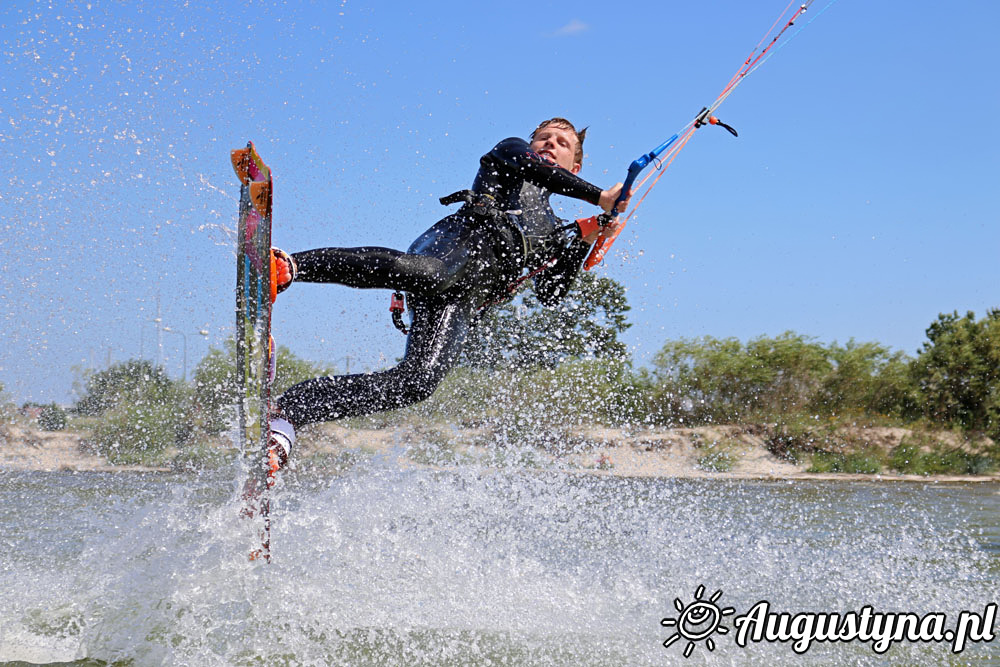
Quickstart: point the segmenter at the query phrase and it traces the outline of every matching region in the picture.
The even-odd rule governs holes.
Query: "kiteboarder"
[[[610,212],[621,194],[622,183],[605,190],[576,176],[582,166],[585,130],[577,131],[571,121],[558,117],[541,122],[527,141],[508,137],[482,157],[472,188],[441,199],[444,204],[463,203],[461,208],[434,224],[404,252],[382,247],[322,248],[290,254],[274,249],[279,292],[294,282],[334,283],[361,288],[391,289],[406,294],[412,319],[403,360],[395,367],[378,372],[313,378],[289,388],[277,401],[278,410],[271,420],[271,444],[284,466],[295,440],[296,426],[400,408],[428,398],[459,358],[470,325],[485,306],[509,299],[510,287],[526,275],[533,277],[536,296],[545,305],[552,305],[565,295],[600,231],[600,227],[569,223],[555,216],[548,198],[555,193],[588,202]],[[628,196],[616,208],[619,214],[628,207]]]

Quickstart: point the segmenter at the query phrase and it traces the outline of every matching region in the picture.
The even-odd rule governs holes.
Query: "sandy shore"
[[[465,461],[488,465],[506,454],[522,457],[527,450],[531,459],[525,467],[574,473],[639,477],[698,478],[779,480],[816,479],[881,481],[1000,482],[1000,475],[935,475],[807,473],[808,464],[779,459],[767,449],[765,439],[750,429],[733,426],[685,428],[654,428],[630,432],[599,427],[572,433],[535,447],[506,447],[474,430],[437,430],[425,426],[378,429],[353,429],[329,423],[302,434],[296,457],[305,463],[355,453],[365,456],[395,456],[408,465],[444,467]],[[29,426],[14,425],[0,444],[0,470],[69,471],[162,471],[171,469],[112,465],[91,451],[82,434],[63,432],[45,432]],[[908,433],[905,429],[870,429],[870,443],[891,449]],[[727,465],[714,465],[721,455]]]
[[[0,470],[71,471],[136,471],[157,470],[140,466],[117,466],[109,464],[103,457],[97,455],[90,450],[83,436],[75,433],[43,431],[29,426],[14,425],[9,428],[7,436],[0,441]]]

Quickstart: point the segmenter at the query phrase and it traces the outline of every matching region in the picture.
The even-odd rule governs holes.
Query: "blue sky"
[[[634,2],[618,12],[599,2],[420,3],[318,2],[113,3],[8,0],[0,8],[0,151],[6,169],[0,192],[0,382],[16,401],[69,401],[75,368],[159,353],[172,376],[181,376],[183,338],[166,332],[157,351],[154,318],[187,335],[188,374],[209,345],[218,346],[232,331],[233,250],[238,188],[227,153],[252,138],[276,174],[274,243],[291,251],[329,245],[383,245],[403,248],[446,212],[436,198],[471,184],[480,156],[503,137],[526,134],[541,119],[560,114],[590,128],[582,176],[604,187],[623,178],[627,164],[680,128],[718,92],[783,7],[783,2]],[[741,85],[717,113],[741,132],[738,140],[715,128],[698,132],[634,218],[600,271],[625,283],[632,310],[627,340],[642,363],[669,339],[706,335],[746,338],[791,330],[826,341],[877,341],[913,355],[937,313],[1000,306],[996,276],[1000,96],[995,82],[997,3],[867,2],[839,0]],[[276,305],[274,336],[303,357],[358,369],[390,364],[402,351],[403,337],[390,327],[387,292],[297,284]],[[575,201],[558,200],[565,218],[593,212]],[[807,21],[827,4],[817,0]]]

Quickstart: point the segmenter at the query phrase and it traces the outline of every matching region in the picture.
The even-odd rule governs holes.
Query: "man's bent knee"
[[[445,374],[439,371],[421,368],[406,371],[401,383],[399,396],[401,407],[426,400],[433,395]]]

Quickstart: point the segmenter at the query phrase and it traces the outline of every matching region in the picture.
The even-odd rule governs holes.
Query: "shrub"
[[[156,465],[162,463],[168,449],[183,443],[191,436],[190,403],[189,393],[184,386],[169,379],[163,370],[147,361],[129,360],[94,374],[87,380],[87,392],[77,405],[82,414],[97,414],[96,422],[93,426],[93,441],[96,451],[113,464]]]
[[[948,474],[978,475],[988,473],[1000,464],[996,457],[988,453],[967,451],[959,447],[949,447],[940,442],[933,441],[923,433],[906,437],[889,453],[889,466],[902,473],[921,475]]]
[[[878,343],[857,343],[853,339],[843,346],[834,343],[827,348],[827,353],[832,365],[830,372],[823,377],[820,389],[811,402],[811,411],[826,414],[841,413],[876,416],[902,416],[913,411],[917,401],[916,388],[909,371],[912,360],[901,352],[893,352]]]
[[[0,445],[5,442],[9,434],[9,427],[13,420],[16,412],[14,405],[9,400],[4,390],[3,384],[0,382]]]
[[[619,425],[641,419],[648,401],[644,386],[637,381],[627,361],[612,359],[580,359],[566,361],[554,368],[544,367],[503,368],[494,370],[481,368],[459,367],[448,375],[431,398],[410,409],[423,417],[442,417],[464,425],[507,424],[522,430],[537,430],[549,427],[582,426],[597,423]]]
[[[882,471],[884,458],[880,450],[868,449],[848,453],[826,452],[817,452],[812,455],[812,463],[806,472],[819,473],[832,472],[858,474],[876,474]]]
[[[122,405],[108,412],[95,429],[93,438],[97,452],[102,455],[111,463],[117,465],[157,465],[163,463],[167,450],[179,443],[182,428],[186,421],[173,405],[140,400],[136,402]]]
[[[134,359],[117,363],[104,370],[92,373],[87,376],[84,384],[83,395],[76,403],[74,409],[79,415],[96,416],[121,404],[133,401],[140,395],[144,397],[165,396],[174,390],[174,384],[167,376],[165,370],[149,361]]]
[[[821,424],[812,419],[788,418],[775,423],[766,424],[761,428],[766,449],[779,458],[796,462],[806,453],[824,452],[837,447],[838,440],[833,425]]]
[[[791,332],[786,332],[778,337],[759,337],[751,340],[745,345],[735,338],[719,339],[708,337],[668,342],[654,358],[654,377],[658,384],[658,391],[664,413],[687,414],[690,421],[720,423],[742,421],[762,415],[774,415],[803,409],[813,397],[830,365],[826,351],[810,339]]]
[[[727,472],[731,470],[736,461],[736,457],[731,452],[723,450],[718,450],[702,455],[698,460],[697,465],[700,469],[711,472]]]
[[[67,418],[66,411],[55,403],[51,403],[42,407],[38,420],[39,427],[43,430],[48,431],[60,431],[65,429],[67,425]]]
[[[1000,373],[996,372],[1000,364],[1000,309],[991,309],[983,319],[977,321],[972,311],[961,317],[956,313],[942,314],[926,329],[927,339],[912,367],[912,376],[919,387],[923,414],[938,423],[947,425],[956,424],[967,430],[985,431],[996,439],[1000,436]]]
[[[220,433],[229,427],[238,397],[238,388],[236,370],[236,341],[230,338],[224,349],[212,348],[202,359],[194,371],[194,395],[192,407],[197,425],[208,434]],[[277,350],[276,371],[272,394],[277,396],[291,386],[307,379],[335,373],[335,369],[305,360],[292,353],[287,347],[279,346]]]
[[[197,442],[183,448],[178,454],[171,459],[170,464],[171,468],[177,471],[184,471],[188,472],[206,469],[216,469],[221,468],[231,463],[234,457],[234,451],[223,449],[207,442]]]
[[[857,343],[851,339],[844,347],[835,343],[825,346],[809,338],[790,331],[775,337],[758,336],[744,344],[735,338],[719,339],[708,337],[670,341],[654,357],[652,378],[657,413],[670,422],[705,423],[725,423],[755,421],[779,421],[793,415],[864,414],[874,416],[899,416],[913,409],[916,401],[916,390],[909,373],[909,360],[903,353],[893,353],[877,343]]]

